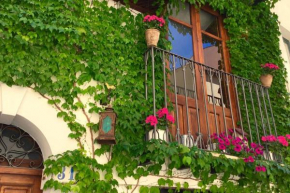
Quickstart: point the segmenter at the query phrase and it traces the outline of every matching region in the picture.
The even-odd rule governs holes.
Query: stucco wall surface
[[[283,43],[283,38],[284,38],[290,41],[290,0],[281,0],[277,2],[273,11],[274,12],[278,15],[278,19],[280,23],[279,27],[280,27],[281,36],[279,37],[280,39],[280,49],[282,53],[282,56],[285,61],[284,63],[287,71],[288,76],[287,79],[288,82],[287,87],[289,94],[290,92],[290,50],[287,49],[284,42]]]

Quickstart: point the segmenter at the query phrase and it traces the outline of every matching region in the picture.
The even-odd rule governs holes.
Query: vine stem
[[[172,178],[182,179],[186,179],[191,180],[198,181],[198,182],[202,180],[193,179],[195,178],[185,177],[179,177],[175,176]],[[147,176],[153,176],[165,178],[168,178],[168,176],[162,175],[154,175],[151,174]]]
[[[94,160],[95,158],[95,151],[94,142],[93,135],[93,131],[91,126],[89,126],[89,129],[91,138],[92,152],[92,156]],[[90,119],[84,108],[85,107],[81,107],[81,109],[86,118],[88,123],[91,123]],[[80,102],[82,104],[83,104],[81,100],[77,95],[76,97],[79,103]],[[73,85],[75,88],[76,84],[76,83],[74,83]]]
[[[127,193],[128,193],[128,185],[125,179],[122,180],[124,181],[126,185]]]
[[[137,183],[133,189],[132,189],[131,193],[133,193],[139,184],[140,178],[142,177],[138,178]]]

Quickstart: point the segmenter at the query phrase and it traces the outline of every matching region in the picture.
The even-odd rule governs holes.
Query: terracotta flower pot
[[[159,40],[160,32],[159,30],[155,29],[147,29],[145,33],[147,45],[147,47],[153,47],[151,46],[157,47],[157,44]]]
[[[271,85],[273,80],[273,76],[270,74],[264,74],[266,75],[261,75],[260,78],[260,80],[263,86],[268,88],[272,86]]]

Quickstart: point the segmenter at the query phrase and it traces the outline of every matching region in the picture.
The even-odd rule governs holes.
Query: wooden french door
[[[7,167],[0,167],[0,193],[42,193],[41,189],[40,188],[41,182],[42,170],[40,169],[15,168]]]
[[[204,141],[207,141],[209,135],[215,133],[220,133],[235,126],[237,118],[236,106],[234,93],[233,80],[223,72],[231,72],[228,50],[226,46],[227,34],[223,26],[223,18],[219,13],[206,6],[201,9],[197,9],[193,6],[186,4],[185,9],[181,8],[178,14],[173,14],[169,19],[169,29],[173,38],[169,38],[172,43],[172,52],[184,57],[206,65],[206,66],[195,64],[194,73],[189,73],[190,69],[185,64],[186,76],[186,84],[181,71],[182,65],[178,66],[178,61],[174,61],[177,65],[175,69],[177,90],[177,105],[175,93],[170,93],[170,98],[174,105],[178,107],[178,126],[176,125],[180,130],[180,134],[188,134],[188,129],[195,138],[197,133],[201,133]],[[176,129],[172,129],[173,137],[176,133]],[[190,80],[194,80],[192,84],[191,86]],[[171,81],[174,82],[173,77],[171,77]]]

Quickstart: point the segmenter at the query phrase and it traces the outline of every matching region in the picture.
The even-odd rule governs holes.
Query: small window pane
[[[193,57],[193,50],[192,33],[191,28],[189,28],[185,26],[171,20],[169,20],[169,28],[171,35],[169,38],[169,41],[170,39],[172,45],[172,49],[171,52],[190,59]]]
[[[222,56],[222,46],[221,41],[215,39],[203,34],[202,37],[203,46],[204,56],[204,61],[205,65],[209,66],[216,69],[223,70],[224,70],[224,64]]]
[[[217,36],[220,37],[218,26],[218,21],[217,17],[209,13],[202,10],[200,10],[200,15],[201,29],[207,32]]]
[[[173,11],[172,15],[171,16],[185,22],[189,24],[191,24],[190,13],[190,5],[188,3],[184,3],[180,2],[179,5],[179,11],[178,8],[174,8]],[[177,12],[179,13],[176,13]]]

